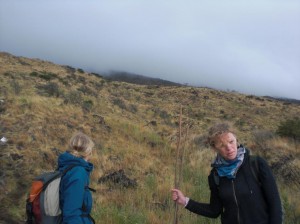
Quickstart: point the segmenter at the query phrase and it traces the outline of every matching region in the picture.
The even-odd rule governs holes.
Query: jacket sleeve
[[[64,188],[63,195],[64,201],[62,209],[63,215],[63,223],[66,224],[82,224],[82,208],[84,197],[84,190],[86,179],[86,175],[87,175],[84,169],[80,167],[76,167],[72,169],[70,173],[68,173],[64,181]]]
[[[271,170],[266,161],[260,157],[258,157],[259,169],[259,177],[262,185],[262,189],[265,196],[266,200],[269,210],[269,223],[276,224],[282,224],[283,220],[283,215],[281,202],[276,182]]]
[[[217,187],[213,181],[212,174],[208,177],[208,178],[210,189],[210,203],[201,203],[190,199],[186,207],[185,208],[192,212],[197,214],[200,215],[211,218],[217,218],[220,214],[222,209],[222,205],[219,195]]]

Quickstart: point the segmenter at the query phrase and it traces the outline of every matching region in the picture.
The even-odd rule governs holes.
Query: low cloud
[[[279,96],[300,99],[300,41],[300,2],[288,0],[240,2],[232,0],[228,2],[217,1],[201,2],[193,0],[165,2],[158,1],[144,2],[133,0],[124,2],[108,1],[91,1],[87,2],[82,0],[68,1],[36,1],[30,0],[22,2],[15,0],[6,1],[0,0],[0,51],[4,51],[20,56],[39,58],[52,61],[59,64],[65,64],[97,72],[106,72],[112,70],[119,70],[199,86],[205,86],[227,90],[234,90],[249,94]]]

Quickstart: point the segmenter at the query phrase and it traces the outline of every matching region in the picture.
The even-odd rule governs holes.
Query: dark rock
[[[137,182],[135,179],[131,179],[126,176],[124,170],[122,169],[117,171],[116,171],[101,177],[100,179],[99,177],[98,183],[113,183],[113,184],[121,186],[121,187],[130,188],[130,187],[135,188],[137,187]]]
[[[20,155],[16,153],[13,153],[10,155],[11,157],[14,161],[19,160],[23,158],[23,155]]]

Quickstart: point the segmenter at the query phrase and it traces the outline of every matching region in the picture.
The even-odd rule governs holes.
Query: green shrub
[[[152,189],[157,189],[157,183],[156,176],[153,174],[149,174],[146,176],[145,185],[149,188],[147,189],[154,190]]]
[[[274,138],[274,133],[270,131],[264,130],[256,130],[252,132],[253,140],[257,146],[259,146],[263,147],[267,141]]]
[[[81,105],[81,104],[83,100],[81,92],[74,90],[75,91],[70,91],[65,97],[65,98],[64,102],[68,104],[69,103],[77,105]]]
[[[63,79],[65,78],[58,78],[58,79],[63,85],[68,87],[71,86],[70,82],[67,78]]]
[[[196,112],[192,115],[195,119],[200,120],[204,119],[206,117],[206,113],[201,111],[197,111],[199,112]]]
[[[241,128],[246,125],[246,120],[245,120],[241,118],[242,119],[238,119],[235,123],[235,125]]]
[[[92,100],[85,100],[84,102],[83,100],[82,106],[83,110],[88,111],[86,112],[90,112],[92,110],[93,106],[94,105]]]
[[[98,78],[103,78],[103,76],[97,73],[93,72],[89,74],[92,75]]]
[[[87,83],[86,82],[86,78],[81,76],[78,76],[77,79],[77,81],[83,84]]]
[[[68,73],[72,74],[76,72],[76,69],[70,66],[62,66],[66,69],[67,73]]]
[[[80,73],[84,73],[84,70],[79,68],[76,70]]]
[[[30,76],[34,77],[38,77],[39,74],[36,72],[32,72],[31,71]]]
[[[138,109],[137,105],[133,104],[131,104],[128,106],[128,110],[133,113],[137,113],[138,111]]]
[[[78,91],[82,92],[84,95],[88,95],[95,96],[96,98],[97,94],[93,89],[92,89],[84,85],[82,85],[82,86],[78,88]]]
[[[116,98],[114,99],[113,100],[113,104],[116,105],[122,109],[127,109],[125,102],[121,99],[120,98]]]
[[[58,78],[58,75],[54,73],[48,72],[50,73],[42,72],[44,73],[40,73],[33,71],[35,72],[31,72],[29,75],[32,77],[38,77],[47,81],[48,81]]]
[[[37,90],[38,89],[37,93],[41,95],[52,97],[54,96],[55,97],[59,97],[62,93],[62,92],[59,88],[58,84],[56,83],[51,82],[46,84],[36,86]]]
[[[65,98],[64,102],[68,104],[68,103],[77,105],[81,105],[81,104],[83,101],[82,93],[78,91],[70,91],[65,97]]]
[[[290,137],[294,139],[295,140],[300,140],[300,118],[298,117],[297,117],[293,119],[289,119],[281,123],[278,128],[276,133],[281,136],[284,137]]]
[[[10,86],[11,86],[13,90],[16,95],[19,95],[21,91],[21,87],[19,83],[15,80],[13,80],[10,82]]]
[[[164,111],[161,111],[159,115],[162,119],[166,119],[170,117],[169,116],[168,112],[167,112],[163,110]]]
[[[37,76],[47,81],[53,80],[54,79],[58,77],[58,75],[53,73],[44,73],[40,74]]]
[[[105,80],[102,80],[99,82],[94,83],[94,88],[98,91],[102,89],[105,83]]]

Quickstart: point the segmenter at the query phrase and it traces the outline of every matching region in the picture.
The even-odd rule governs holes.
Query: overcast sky
[[[62,0],[0,0],[0,51],[4,51],[15,55],[41,59],[64,65],[68,65],[90,71],[101,73],[113,70],[130,72],[147,76],[198,86],[204,86],[226,90],[234,90],[242,93],[258,95],[268,95],[300,99],[300,0],[254,0],[250,1],[236,0],[184,0],[180,1],[174,0]]]

